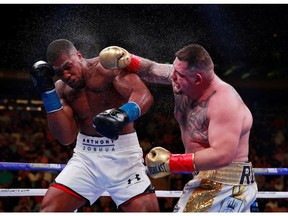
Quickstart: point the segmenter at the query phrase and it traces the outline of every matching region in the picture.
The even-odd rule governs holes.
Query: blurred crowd
[[[0,110],[0,162],[50,163],[66,164],[73,152],[74,145],[67,146],[63,146],[57,142],[48,130],[46,116],[44,112],[9,109]],[[288,167],[288,148],[287,141],[288,107],[284,104],[263,104],[248,101],[247,104],[250,108],[254,117],[254,124],[251,132],[250,147],[250,158],[255,168]],[[183,153],[184,149],[181,140],[178,125],[173,116],[173,109],[169,107],[169,111],[163,112],[164,103],[155,107],[144,116],[137,120],[135,125],[144,155],[148,153],[151,148],[157,146],[162,146],[174,153]],[[0,188],[39,188],[46,189],[58,173],[58,171],[0,170]],[[21,197],[0,197],[0,212],[38,212],[43,196],[23,196]],[[259,191],[288,191],[288,179],[285,175],[265,176],[256,175],[256,180],[258,184]],[[176,174],[156,180],[151,178],[156,190],[182,190],[186,182],[193,177],[192,175]],[[257,199],[258,206],[260,211],[269,212],[288,212],[288,199]],[[102,197],[91,206],[87,205],[77,210],[80,212],[116,212],[118,211],[114,203],[109,196],[107,197]],[[160,207],[162,212],[171,212],[178,198],[159,198]]]

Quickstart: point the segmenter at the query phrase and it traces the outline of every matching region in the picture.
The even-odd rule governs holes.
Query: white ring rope
[[[65,164],[41,163],[30,163],[8,162],[0,162],[0,170],[22,170],[45,171],[60,171],[67,165]],[[0,189],[0,197],[23,196],[44,196],[47,190],[48,189],[41,189],[18,188],[14,189]],[[288,168],[253,168],[254,174],[257,175],[288,175]],[[288,192],[272,191],[259,191],[257,194],[257,198],[288,198]],[[181,196],[182,191],[172,191],[156,190],[156,197],[169,197],[176,198]],[[101,196],[110,196],[109,193],[105,192]]]
[[[20,188],[18,189],[0,189],[0,197],[6,197],[25,196],[44,196],[47,190],[48,189],[32,189]],[[259,191],[256,197],[259,198],[288,198],[288,192],[272,191]],[[182,195],[182,191],[172,191],[156,190],[156,195],[157,197],[176,198],[180,197]],[[104,196],[110,196],[109,193],[105,192],[101,195]]]

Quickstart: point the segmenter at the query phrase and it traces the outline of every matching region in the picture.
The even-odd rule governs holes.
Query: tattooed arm
[[[151,60],[143,58],[139,56],[133,55],[123,48],[116,46],[110,46],[102,50],[99,55],[99,60],[101,64],[105,69],[112,70],[127,69],[128,71],[135,72],[139,75],[139,77],[148,82],[152,83],[171,84],[170,76],[173,71],[173,65],[169,64],[161,64]]]
[[[140,57],[139,58],[141,59],[141,63],[138,69],[137,68],[137,73],[140,77],[142,79],[148,82],[152,83],[171,84],[171,80],[170,76],[174,69],[172,64],[161,64],[151,60]]]

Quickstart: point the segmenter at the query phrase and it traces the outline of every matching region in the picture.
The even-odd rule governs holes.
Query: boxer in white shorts
[[[142,154],[134,127],[134,120],[147,112],[153,103],[153,98],[149,90],[140,78],[134,73],[128,71],[137,69],[140,65],[140,61],[123,49],[116,47],[109,49],[113,57],[113,64],[120,69],[107,70],[101,65],[99,56],[86,60],[69,40],[63,39],[58,39],[49,44],[46,54],[47,62],[39,61],[34,64],[31,70],[31,76],[34,84],[41,94],[48,121],[49,128],[54,137],[63,145],[71,145],[77,140],[74,155],[56,179],[56,183],[51,184],[46,193],[41,204],[40,212],[72,212],[89,202],[91,205],[104,191],[108,191],[121,211],[134,212],[155,212],[159,211],[158,201],[144,168]],[[57,75],[59,79],[54,84],[53,75]]]
[[[63,170],[57,177],[55,180],[56,184],[65,186],[66,188],[88,200],[91,205],[106,191],[108,192],[115,203],[118,206],[136,196],[143,193],[143,189],[147,189],[146,193],[152,190],[150,180],[146,174],[145,167],[143,163],[143,154],[139,144],[136,132],[133,133],[119,136],[118,140],[113,140],[103,137],[93,137],[84,135],[80,133],[78,134],[76,147],[75,147],[73,156]],[[55,188],[60,186],[52,184]]]

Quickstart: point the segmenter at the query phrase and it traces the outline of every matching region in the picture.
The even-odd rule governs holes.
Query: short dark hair
[[[64,54],[70,54],[71,51],[76,50],[76,49],[72,42],[66,39],[57,39],[50,43],[46,51],[46,58],[49,63],[51,63],[58,59],[59,57],[60,56]]]
[[[181,49],[175,53],[175,56],[181,61],[187,61],[189,67],[193,67],[201,71],[205,71],[210,70],[214,68],[214,64],[212,59],[209,54],[204,48],[204,47],[198,44],[192,44],[187,46],[186,46]]]

